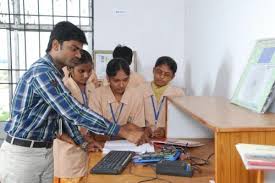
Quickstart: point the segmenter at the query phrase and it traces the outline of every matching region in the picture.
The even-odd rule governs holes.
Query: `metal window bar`
[[[55,9],[61,7],[55,7],[54,3],[58,0],[51,0],[51,12],[45,14],[40,12],[41,2],[45,0],[37,0],[37,6],[32,8],[36,8],[35,13],[26,12],[26,2],[31,0],[1,0],[6,1],[7,5],[8,12],[4,12],[0,11],[0,26],[0,30],[7,30],[6,34],[8,51],[7,55],[8,65],[7,69],[5,68],[0,68],[0,72],[3,71],[8,73],[8,81],[0,81],[0,86],[8,85],[9,95],[9,108],[11,108],[11,103],[13,95],[14,87],[18,80],[20,76],[20,72],[25,72],[29,66],[27,60],[28,62],[28,52],[30,52],[27,47],[27,32],[38,32],[38,55],[42,56],[43,54],[41,50],[41,32],[50,32],[55,24],[56,24],[55,19],[57,18],[67,20],[67,21],[71,18],[77,18],[79,26],[83,31],[87,33],[91,33],[89,39],[92,41],[88,48],[91,52],[94,48],[94,0],[89,0],[87,5],[88,9],[88,16],[82,15],[81,11],[82,9],[83,1],[79,0],[66,0],[64,7],[66,12],[65,15],[59,15],[55,14]],[[68,3],[73,1],[78,2],[79,7],[78,10],[79,11],[78,15],[69,15],[68,8]],[[52,24],[42,23],[41,20],[42,17],[49,18],[51,19]],[[24,66],[20,65],[20,51],[20,49],[22,53],[22,49],[24,54]],[[37,17],[37,22],[31,23],[25,19],[29,17]],[[24,48],[21,48],[19,40],[20,32],[22,32]],[[82,24],[81,20],[88,19],[88,24]],[[8,16],[8,23],[4,18],[4,17]],[[22,8],[22,12],[20,9],[20,1]],[[4,21],[1,21],[2,16]],[[0,4],[1,7],[1,1]]]
[[[12,43],[11,36],[12,38],[11,31],[9,31],[9,39],[8,39],[9,41],[7,46],[9,47],[10,52],[8,54],[8,60],[9,58],[8,64],[9,62],[8,68],[13,69],[12,66],[13,65],[12,62],[13,61],[12,56]],[[11,83],[9,86],[9,109],[11,109],[11,105],[13,90],[13,86]],[[9,28],[11,28],[11,16],[10,11],[11,13],[10,4],[10,0],[7,0],[8,4],[9,22]],[[13,81],[13,77],[12,72],[8,72],[8,76],[9,82],[12,81]]]
[[[39,51],[39,57],[41,57],[41,39],[40,32],[41,34],[40,23],[40,17],[39,15],[38,18],[38,35],[39,45],[38,43],[39,47],[38,49]],[[37,0],[38,9],[37,7],[38,16],[40,13],[40,11],[39,0]]]

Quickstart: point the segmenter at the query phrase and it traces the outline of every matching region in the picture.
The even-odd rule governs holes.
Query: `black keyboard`
[[[111,151],[105,156],[92,168],[90,172],[96,174],[120,174],[125,168],[131,160],[135,153],[131,151]]]

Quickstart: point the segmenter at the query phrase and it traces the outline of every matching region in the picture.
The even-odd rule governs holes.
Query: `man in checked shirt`
[[[81,56],[80,52],[82,49],[83,44],[87,44],[85,33],[70,22],[59,22],[52,30],[45,56],[37,60],[19,80],[16,88],[12,104],[11,117],[5,128],[7,136],[0,150],[0,183],[51,183],[53,180],[53,164],[52,143],[58,128],[58,118],[64,118],[63,127],[68,135],[82,148],[87,151],[93,144],[84,141],[76,125],[82,126],[95,133],[113,136],[120,136],[139,145],[147,140],[143,132],[136,130],[136,126],[132,124],[128,124],[120,126],[115,123],[111,123],[101,116],[80,104],[71,96],[69,92],[64,86],[62,81],[63,75],[62,68],[65,66],[73,67],[78,61]]]

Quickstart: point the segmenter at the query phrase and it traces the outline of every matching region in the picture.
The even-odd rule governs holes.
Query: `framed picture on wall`
[[[96,74],[99,80],[101,80],[105,78],[106,74],[106,68],[109,61],[113,58],[111,50],[94,50],[93,54],[95,69]],[[137,66],[136,51],[133,51],[133,54],[132,63],[130,67],[132,70],[137,71]]]

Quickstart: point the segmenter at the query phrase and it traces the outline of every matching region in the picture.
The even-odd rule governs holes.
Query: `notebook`
[[[275,146],[266,145],[248,144],[242,144],[240,143],[236,145],[237,150],[239,153],[244,164],[247,170],[248,169],[263,169],[274,170],[275,168]]]

